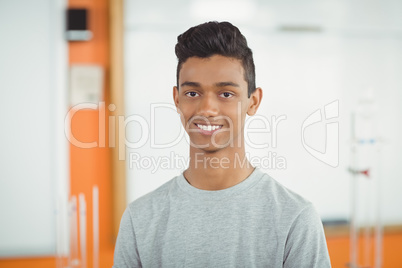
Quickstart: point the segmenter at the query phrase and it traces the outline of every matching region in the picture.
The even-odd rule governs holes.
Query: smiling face
[[[248,98],[247,88],[248,84],[245,80],[244,70],[240,61],[236,59],[217,55],[206,58],[191,57],[184,62],[181,68],[178,81],[179,89],[174,87],[173,92],[175,104],[181,116],[182,123],[190,137],[191,146],[206,152],[214,152],[228,148],[244,148],[243,135],[244,123],[246,114],[253,115],[256,111],[260,102],[261,96],[261,89],[259,89]]]

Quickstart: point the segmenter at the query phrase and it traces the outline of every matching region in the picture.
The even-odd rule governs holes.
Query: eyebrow
[[[237,87],[241,87],[236,83],[232,82],[228,81],[230,82],[219,82],[214,85],[217,87],[223,87],[228,86]]]
[[[237,87],[241,87],[236,83],[232,82],[228,81],[229,82],[219,82],[214,84],[215,87],[224,87],[228,86]],[[200,83],[196,82],[195,82],[185,81],[187,82],[183,82],[180,86],[181,87],[187,86],[192,87],[201,87]]]
[[[186,86],[193,87],[201,87],[200,83],[195,82],[191,82],[188,81],[184,82],[179,86],[182,87]]]

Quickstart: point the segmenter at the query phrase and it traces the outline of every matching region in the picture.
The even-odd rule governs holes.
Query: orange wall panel
[[[386,233],[383,238],[383,268],[402,268],[402,256],[401,252],[402,238],[402,232],[397,232],[395,233]],[[349,261],[349,248],[350,250],[349,237],[347,236],[341,236],[337,237],[327,237],[327,243],[332,265],[333,268],[343,268],[347,267],[346,265]],[[362,248],[362,245],[359,246]]]
[[[56,266],[56,259],[54,258],[28,258],[24,259],[14,259],[0,260],[0,267],[3,268],[29,268],[55,268]]]
[[[112,230],[112,187],[110,158],[111,152],[107,145],[108,137],[108,111],[106,108],[105,121],[105,129],[99,129],[99,110],[81,110],[75,113],[71,121],[71,126],[72,134],[79,140],[85,142],[91,142],[95,141],[99,143],[99,131],[105,133],[106,147],[97,147],[88,149],[70,145],[71,179],[71,195],[77,195],[81,193],[85,195],[87,203],[87,257],[88,267],[92,266],[93,239],[92,218],[92,187],[96,184],[99,188],[99,233],[100,263],[101,267],[111,267],[113,259],[114,240]],[[96,64],[102,66],[105,72],[104,91],[104,101],[108,104],[108,75],[109,65],[108,0],[69,0],[69,7],[84,8],[88,9],[89,29],[93,34],[93,38],[89,41],[83,42],[69,42],[69,64]]]

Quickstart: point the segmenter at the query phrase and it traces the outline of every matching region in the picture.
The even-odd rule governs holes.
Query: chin
[[[193,147],[202,151],[209,152],[216,152],[227,148],[233,146],[233,140],[231,143],[229,140],[222,137],[217,138],[213,144],[210,138],[206,138],[194,137],[193,139],[189,139],[191,140],[191,144],[193,144]],[[204,146],[207,145],[206,147]]]
[[[195,145],[195,149],[196,148],[202,152],[206,153],[207,154],[213,154],[226,149],[231,146],[229,145],[225,146],[219,146],[221,147],[210,146],[203,148],[197,148]]]

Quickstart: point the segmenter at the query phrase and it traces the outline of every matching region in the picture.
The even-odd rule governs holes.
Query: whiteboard
[[[0,112],[1,129],[0,134],[1,149],[0,154],[0,257],[55,255],[56,251],[56,213],[58,213],[56,202],[61,195],[67,196],[68,161],[67,146],[63,133],[63,125],[66,106],[66,83],[67,57],[66,43],[63,39],[65,0],[17,0],[17,1],[0,1],[0,81],[1,85]]]

